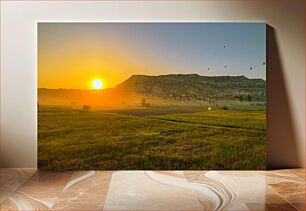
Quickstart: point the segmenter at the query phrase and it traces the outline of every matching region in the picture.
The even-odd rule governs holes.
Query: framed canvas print
[[[194,23],[190,22],[134,23],[113,23],[38,23],[38,169],[49,170],[186,170],[221,169],[266,169],[266,23]]]

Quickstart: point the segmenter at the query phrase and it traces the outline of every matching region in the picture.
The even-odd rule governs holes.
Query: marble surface
[[[0,169],[1,187],[1,210],[278,210],[305,210],[305,169],[291,169],[267,171],[73,171],[63,172],[37,171],[33,169]]]

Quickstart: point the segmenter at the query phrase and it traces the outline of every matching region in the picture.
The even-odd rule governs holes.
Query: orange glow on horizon
[[[67,32],[63,29],[59,29],[58,33],[62,31],[66,32],[54,37],[47,28],[39,27],[38,64],[38,87],[52,89],[94,89],[91,82],[96,79],[102,80],[103,85],[102,89],[111,88],[115,87],[133,75],[154,75],[167,74],[171,67],[161,65],[153,60],[145,59],[141,59],[144,53],[141,51],[130,51],[136,47],[133,42],[126,43],[122,46],[121,37],[113,36],[106,36],[102,39],[97,40],[92,38],[93,34],[89,33],[85,30],[81,33],[72,36],[70,32]]]

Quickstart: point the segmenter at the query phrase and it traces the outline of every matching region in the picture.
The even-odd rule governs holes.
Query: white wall
[[[272,83],[271,90],[277,93],[268,95],[271,106],[268,109],[268,161],[270,166],[304,166],[305,148],[305,58],[304,5],[303,1],[239,1],[172,1],[168,2],[156,1],[74,1],[1,1],[1,159],[3,167],[36,167],[37,161],[37,115],[36,111],[37,93],[37,56],[36,47],[37,37],[36,33],[38,21],[86,22],[91,21],[168,21],[241,22],[258,21],[265,22],[274,28],[278,52],[269,51],[270,56],[276,53],[279,58],[279,70],[275,69],[276,65],[270,65],[270,69],[274,69],[268,78],[268,85]],[[282,122],[291,122],[292,128],[287,128]],[[282,120],[278,119],[284,111],[287,115]],[[278,85],[283,87],[277,95]],[[271,57],[271,64],[275,63],[275,58]],[[283,99],[277,104],[278,97]]]

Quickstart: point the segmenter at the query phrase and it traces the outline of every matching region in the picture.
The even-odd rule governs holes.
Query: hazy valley
[[[188,75],[168,75],[154,76],[134,75],[120,84],[113,88],[109,88],[104,90],[89,90],[67,89],[38,89],[38,97],[40,105],[52,105],[75,106],[90,105],[94,107],[125,106],[138,106],[143,104],[142,100],[145,98],[146,104],[151,106],[168,105],[199,105],[203,104],[215,106],[221,106],[247,102],[259,105],[265,105],[266,95],[266,82],[261,79],[249,79],[244,76],[228,76],[212,77],[200,76],[193,73]]]

